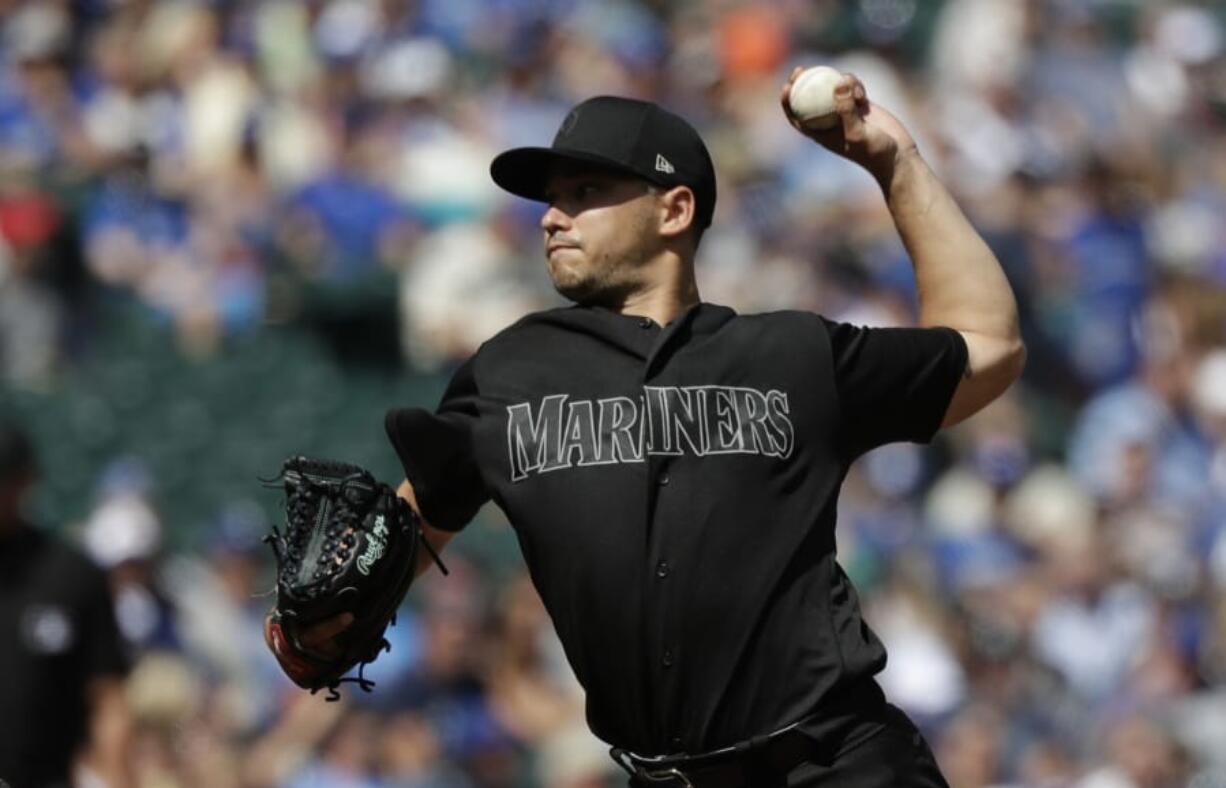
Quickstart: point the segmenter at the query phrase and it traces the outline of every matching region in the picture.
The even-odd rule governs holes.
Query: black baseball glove
[[[445,574],[446,570],[425,538],[420,519],[409,504],[386,484],[376,481],[368,471],[348,463],[295,457],[285,460],[280,476],[268,483],[283,483],[286,496],[286,521],[284,533],[275,527],[265,541],[272,545],[277,564],[276,603],[266,622],[266,640],[285,672],[296,684],[313,692],[328,687],[331,701],[339,698],[338,685],[352,681],[368,692],[374,683],[362,676],[362,668],[390,647],[384,635],[415,575],[419,547],[425,547]],[[300,639],[303,629],[348,611],[354,617],[352,623],[335,637],[328,654],[306,647]],[[360,667],[356,678],[342,677],[356,665]]]

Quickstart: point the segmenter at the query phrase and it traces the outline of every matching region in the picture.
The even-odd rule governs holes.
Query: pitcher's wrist
[[[905,199],[910,190],[928,171],[928,167],[916,147],[898,150],[889,164],[876,171],[870,171],[878,183],[891,209],[902,206],[898,204]]]

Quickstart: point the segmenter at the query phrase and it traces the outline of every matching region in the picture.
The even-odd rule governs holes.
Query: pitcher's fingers
[[[865,97],[866,91],[862,82],[856,74],[852,72],[845,72],[840,77],[835,86],[836,95],[840,88],[845,86],[850,89],[852,97],[857,100]]]
[[[863,112],[867,112],[870,106],[865,87],[858,80],[853,87],[853,97],[857,105]]]
[[[851,142],[857,142],[863,139],[865,135],[865,127],[863,115],[867,109],[867,99],[863,86],[855,75],[849,73],[844,75],[835,86],[835,109],[842,119],[842,128],[844,140]],[[863,106],[858,96],[865,97]]]

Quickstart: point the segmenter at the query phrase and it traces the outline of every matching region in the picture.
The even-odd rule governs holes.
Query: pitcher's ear
[[[660,233],[667,237],[677,237],[688,231],[694,224],[696,220],[696,196],[690,187],[682,185],[668,189],[660,194],[661,216]]]

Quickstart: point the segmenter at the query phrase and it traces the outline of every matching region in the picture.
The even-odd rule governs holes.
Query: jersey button
[[[657,480],[659,485],[663,486],[667,486],[670,482],[670,478],[669,474],[665,472],[660,475]]]
[[[640,319],[638,324],[640,328],[645,329],[649,329],[653,326],[653,322],[650,318],[644,317]]]
[[[662,579],[667,577],[671,571],[671,567],[667,561],[662,560],[658,562],[656,569],[656,574],[658,578]]]
[[[674,659],[671,650],[666,649],[662,656],[661,662],[664,667],[667,668],[671,667],[674,663]]]

